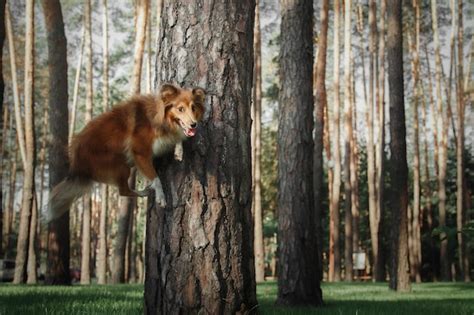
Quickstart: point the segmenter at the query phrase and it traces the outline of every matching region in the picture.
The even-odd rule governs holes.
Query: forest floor
[[[262,314],[398,314],[406,315],[413,314],[474,314],[474,284],[454,283],[432,283],[414,284],[411,293],[396,293],[389,291],[387,283],[346,283],[330,284],[324,283],[322,287],[325,304],[324,308],[284,308],[274,306],[277,292],[277,284],[273,281],[258,285],[257,291],[259,304],[258,311]],[[69,287],[35,286],[20,286],[8,284],[0,284],[0,314],[143,314],[143,285],[113,285],[101,286],[97,285],[87,286],[74,285]]]

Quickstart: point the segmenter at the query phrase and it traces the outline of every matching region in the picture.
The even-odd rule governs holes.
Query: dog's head
[[[191,89],[183,89],[170,84],[164,84],[160,90],[160,96],[164,106],[164,118],[170,127],[176,130],[181,130],[186,137],[193,137],[196,133],[196,128],[198,123],[202,118],[205,109],[204,107],[206,91],[203,89],[198,87]]]

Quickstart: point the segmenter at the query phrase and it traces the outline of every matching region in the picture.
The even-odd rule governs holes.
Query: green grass
[[[414,285],[411,293],[400,294],[389,291],[386,283],[354,283],[322,284],[325,306],[321,308],[283,308],[274,306],[277,291],[276,282],[267,282],[258,286],[257,292],[259,304],[258,309],[261,314],[398,314],[406,315],[413,314],[429,315],[434,314],[461,314],[474,315],[474,284],[452,283],[430,283]],[[0,314],[143,314],[143,285],[75,286],[67,287],[37,286],[20,286],[8,284],[0,284]]]

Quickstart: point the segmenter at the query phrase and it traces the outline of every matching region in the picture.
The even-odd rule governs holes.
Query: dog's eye
[[[184,107],[182,106],[178,108],[179,112],[184,112]]]

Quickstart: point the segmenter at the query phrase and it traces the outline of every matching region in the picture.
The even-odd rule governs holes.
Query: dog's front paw
[[[183,159],[183,147],[181,142],[180,142],[176,144],[174,152],[174,159],[178,161],[182,161]]]
[[[155,196],[155,201],[157,206],[162,208],[166,207],[166,199],[164,194],[162,190],[158,191],[155,191],[156,197]]]

